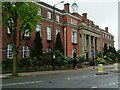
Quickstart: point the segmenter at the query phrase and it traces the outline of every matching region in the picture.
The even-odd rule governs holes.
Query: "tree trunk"
[[[11,75],[16,76],[18,75],[17,68],[17,52],[15,48],[13,50],[13,74]]]

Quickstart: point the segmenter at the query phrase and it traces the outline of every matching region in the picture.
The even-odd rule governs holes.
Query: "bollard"
[[[98,73],[102,73],[103,71],[103,64],[98,64]]]

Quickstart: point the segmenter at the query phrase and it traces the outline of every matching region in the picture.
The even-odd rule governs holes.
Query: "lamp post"
[[[53,33],[52,31],[53,39],[53,50],[52,54],[53,52],[52,57],[52,59],[53,63],[52,61],[53,69],[54,71],[55,69],[55,65],[54,61],[55,59],[54,46],[54,30],[55,18],[54,20],[55,14],[55,6],[61,3],[64,3],[64,1],[60,1],[62,2],[58,2],[57,4],[53,5]]]

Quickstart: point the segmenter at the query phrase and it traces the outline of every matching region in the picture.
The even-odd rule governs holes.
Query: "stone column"
[[[64,28],[64,54],[66,57],[66,28]]]
[[[82,43],[81,41],[82,45],[81,44],[82,55],[84,52],[84,34],[81,34],[81,39]]]
[[[92,49],[94,52],[95,54],[95,37],[93,37],[93,48]]]
[[[89,45],[88,49],[89,47],[88,53],[89,51],[89,58],[91,58],[91,36],[87,37],[89,38],[88,41],[89,39],[89,44],[88,47]]]
[[[100,51],[99,45],[100,43],[99,42],[99,38],[98,37],[96,38],[97,50]]]
[[[94,48],[93,49],[95,53],[95,37],[93,37],[93,46]]]
[[[87,49],[86,46],[86,34],[84,34],[84,54],[86,59],[86,55],[85,50]]]

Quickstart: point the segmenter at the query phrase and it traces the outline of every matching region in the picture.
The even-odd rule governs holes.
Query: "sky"
[[[69,3],[70,5],[70,11],[71,9],[72,2],[73,4],[74,2],[77,3],[78,7],[78,12],[81,16],[82,14],[83,13],[87,13],[88,20],[89,19],[93,21],[94,21],[95,25],[99,25],[100,28],[103,29],[106,27],[109,27],[109,33],[111,33],[114,37],[115,42],[114,45],[116,49],[116,50],[120,49],[120,47],[118,47],[118,0],[64,0],[64,3],[63,3],[56,5],[56,7],[62,10],[63,8],[64,10],[64,5],[62,4]],[[47,3],[51,5],[54,5],[60,2],[61,1],[63,0],[40,0]]]

